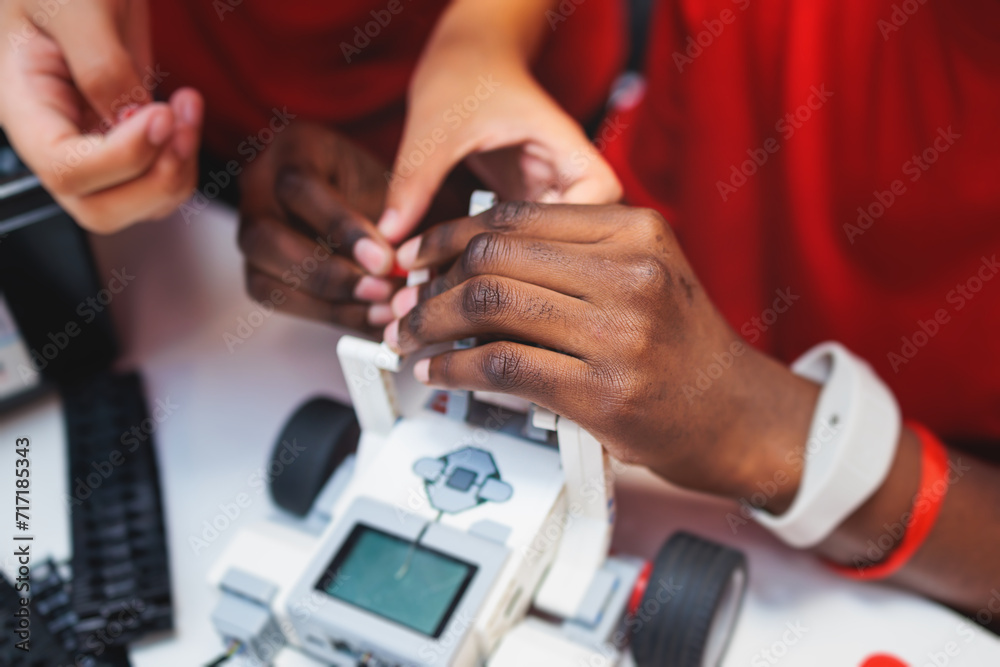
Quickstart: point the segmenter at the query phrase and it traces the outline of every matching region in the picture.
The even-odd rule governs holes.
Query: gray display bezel
[[[327,540],[322,544],[294,587],[288,600],[289,612],[297,600],[307,600],[312,595],[323,595],[323,603],[304,618],[291,612],[293,623],[303,640],[304,648],[329,661],[344,657],[332,647],[332,640],[341,641],[360,651],[369,651],[381,658],[394,661],[447,666],[461,646],[481,607],[506,561],[508,549],[502,544],[437,523],[429,525],[419,544],[475,566],[477,570],[444,626],[438,638],[433,638],[338,599],[316,587],[319,582],[355,527],[360,524],[409,540],[416,539],[428,520],[369,498],[356,498],[336,523]],[[321,638],[325,643],[323,647],[307,639],[311,636]]]
[[[452,616],[478,570],[476,565],[456,558],[452,555],[433,549],[422,543],[414,546],[411,542],[379,528],[358,522],[350,532],[340,550],[336,552],[331,562],[324,571],[314,588],[339,600],[418,632],[432,638],[438,638],[442,635],[447,622]],[[377,610],[366,606],[363,602],[349,599],[336,592],[337,585],[332,586],[333,592],[329,590],[332,578],[336,581],[337,569],[346,567],[364,535],[378,535],[400,545],[404,552],[412,549],[412,553],[424,553],[454,564],[461,568],[462,574],[458,585],[450,590],[446,605],[436,610],[433,627],[429,632],[398,619],[393,619]],[[386,575],[392,576],[392,571]]]

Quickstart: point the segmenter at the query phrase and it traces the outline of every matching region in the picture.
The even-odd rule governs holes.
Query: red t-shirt
[[[221,158],[238,158],[237,146],[249,135],[266,128],[276,106],[303,119],[330,122],[373,151],[386,163],[392,160],[401,133],[407,83],[424,44],[447,0],[298,0],[294,2],[265,2],[257,0],[175,0],[151,3],[154,49],[157,61],[168,74],[161,85],[167,93],[184,85],[198,88],[207,99],[205,142]],[[587,0],[581,3],[567,2],[564,9],[538,19],[546,23],[547,40],[536,61],[535,71],[540,81],[571,115],[582,121],[598,115],[624,58],[624,16],[618,0]]]
[[[735,329],[761,349],[787,362],[821,340],[838,340],[868,360],[893,389],[907,417],[919,419],[946,437],[1000,439],[1000,142],[1000,4],[992,0],[807,0],[675,0],[661,3],[653,21],[646,97],[618,120],[625,129],[609,131],[607,153],[622,178],[630,203],[657,207],[673,225],[705,289]]]

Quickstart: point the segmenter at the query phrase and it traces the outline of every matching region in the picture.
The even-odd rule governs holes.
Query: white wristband
[[[797,548],[807,548],[818,544],[873,494],[883,483],[892,465],[901,428],[900,410],[892,393],[867,364],[838,343],[828,342],[812,348],[793,364],[792,372],[823,385],[812,421],[800,486],[789,510],[777,517],[761,509],[753,510],[754,518],[788,544]]]

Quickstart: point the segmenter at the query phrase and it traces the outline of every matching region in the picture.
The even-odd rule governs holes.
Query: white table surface
[[[212,206],[187,225],[179,215],[94,241],[102,269],[125,268],[137,277],[111,304],[125,346],[124,365],[142,368],[149,402],[168,399],[179,407],[155,431],[164,496],[175,607],[175,631],[130,649],[135,667],[171,667],[204,664],[224,649],[209,620],[216,593],[204,581],[212,563],[234,531],[277,510],[251,478],[260,473],[283,421],[302,400],[317,393],[348,400],[334,351],[340,330],[274,313],[242,344],[230,351],[222,337],[258,307],[243,294],[242,260],[235,243],[235,214],[220,206]],[[742,526],[734,535],[724,518],[731,504],[676,491],[644,471],[625,473],[618,481],[619,515],[614,548],[650,558],[672,531],[683,528],[742,549],[749,559],[750,581],[748,594],[724,666],[816,665],[854,666],[873,653],[888,652],[916,667],[1000,665],[1000,640],[944,607],[889,587],[846,581],[830,573],[808,555],[790,551],[755,525]],[[25,434],[32,437],[35,553],[68,556],[68,531],[62,427],[58,399],[51,397],[0,420],[0,477],[13,470],[12,439]],[[188,540],[240,493],[249,493],[252,502],[215,541],[197,555]],[[289,654],[280,661],[282,665],[310,664]],[[9,572],[13,563],[7,555],[0,565]]]

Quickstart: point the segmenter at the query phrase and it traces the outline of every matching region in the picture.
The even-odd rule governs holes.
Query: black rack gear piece
[[[96,644],[104,649],[124,646],[152,632],[173,628],[171,587],[161,494],[152,434],[158,423],[149,417],[139,374],[101,373],[85,380],[61,386],[68,445],[72,540],[70,604],[78,619],[74,628],[83,651]]]
[[[32,597],[28,605],[27,627],[28,637],[26,646],[28,650],[23,650],[16,645],[21,641],[16,632],[19,628],[19,621],[25,617],[15,615],[22,609],[21,600],[25,592],[34,593],[35,581],[33,577],[28,583],[29,587],[28,591],[17,591],[4,575],[0,574],[0,665],[12,667],[49,667],[74,664],[72,654],[67,651],[57,637],[50,631],[45,618],[39,609],[38,600]]]

